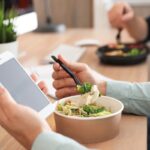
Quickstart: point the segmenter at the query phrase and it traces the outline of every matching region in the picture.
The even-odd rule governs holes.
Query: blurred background
[[[17,25],[19,27],[18,31],[20,34],[29,31],[34,30],[38,25],[39,23],[39,26],[45,24],[47,19],[47,15],[51,17],[53,23],[62,23],[66,25],[66,27],[77,28],[100,28],[98,29],[104,28],[102,29],[109,27],[109,23],[108,22],[106,13],[111,6],[117,0],[5,0],[6,4],[6,9],[12,7],[12,6],[17,8],[18,13],[20,16],[24,15],[24,19],[18,20]],[[136,13],[140,15],[145,17],[149,15],[150,15],[150,0],[124,0],[126,1],[134,8],[135,12]],[[23,20],[29,20],[28,25],[24,26]],[[28,17],[25,17],[24,13],[28,15]],[[36,13],[33,12],[36,11]]]

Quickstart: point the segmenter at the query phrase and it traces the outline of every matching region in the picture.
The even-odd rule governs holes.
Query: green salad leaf
[[[93,85],[90,83],[84,83],[81,85],[77,85],[77,90],[80,94],[84,94],[90,92],[92,88]]]
[[[92,105],[90,104],[88,105],[84,105],[83,108],[84,111],[88,113],[86,114],[93,114],[101,112],[105,110],[105,108],[103,107],[98,107],[97,105],[93,105],[92,103]]]
[[[134,49],[130,49],[132,50],[127,53],[129,57],[130,56],[137,56],[143,53],[144,52],[136,48],[132,48]]]

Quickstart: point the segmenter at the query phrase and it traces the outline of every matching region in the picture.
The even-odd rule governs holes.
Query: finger
[[[65,87],[69,87],[76,86],[76,85],[73,79],[71,78],[66,78],[59,80],[55,80],[53,83],[54,88],[57,89],[64,88]]]
[[[76,88],[74,87],[70,87],[68,88],[64,88],[56,91],[56,93],[55,93],[57,98],[59,99],[69,96],[77,95],[78,93]]]
[[[112,27],[117,28],[122,28],[122,21],[121,23],[119,19],[116,19],[112,21],[111,22]]]
[[[127,22],[133,18],[134,14],[135,13],[131,12],[129,13],[128,13],[122,17],[122,21],[125,22]]]
[[[115,20],[121,19],[125,12],[127,12],[125,4],[121,2],[117,2],[114,6],[108,13],[110,20],[111,21],[113,22]]]
[[[119,15],[121,14],[123,8],[122,4],[118,3],[116,3],[112,8],[112,9],[108,11],[108,16],[109,14],[110,18],[115,18]]]
[[[3,122],[5,122],[6,118],[2,109],[3,106],[1,104],[1,95],[5,92],[1,84],[0,85],[0,125],[3,125]]]
[[[67,67],[73,71],[78,72],[82,71],[88,68],[88,66],[87,65],[82,63],[78,63],[70,62],[64,58],[60,55],[58,55],[58,59],[62,61]]]
[[[56,72],[61,70],[61,68],[59,64],[58,63],[54,63],[53,66],[53,68]]]
[[[125,10],[127,11],[125,12],[133,11],[132,7],[128,4],[130,3],[124,2],[123,2]]]
[[[127,21],[131,19],[133,17],[134,13],[134,12],[128,3],[124,2],[124,14],[123,12],[124,15],[122,17],[122,21]]]
[[[7,125],[7,122],[9,122],[10,116],[15,113],[16,113],[17,110],[16,107],[17,106],[15,101],[14,100],[5,88],[0,84],[0,123],[3,127],[3,125]]]
[[[57,72],[53,72],[52,75],[53,79],[58,80],[59,79],[66,78],[70,77],[68,73],[67,73],[63,70],[61,70]]]
[[[33,81],[37,82],[38,80],[38,75],[34,73],[33,74],[32,72],[31,77],[33,80]]]
[[[47,95],[48,93],[48,88],[45,82],[43,81],[42,81],[38,83],[39,88]]]
[[[48,95],[48,89],[47,88],[43,88],[42,91],[45,95]]]
[[[2,108],[6,106],[6,108],[8,104],[16,104],[16,103],[9,93],[3,86],[3,85],[0,84],[0,107],[2,107]]]

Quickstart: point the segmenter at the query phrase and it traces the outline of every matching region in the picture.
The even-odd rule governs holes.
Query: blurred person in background
[[[124,2],[118,2],[116,3],[115,3],[108,13],[108,17],[111,25],[116,28],[122,28],[127,30],[131,37],[132,37],[138,42],[146,42],[150,41],[150,16],[146,18],[140,17],[142,16],[137,16],[132,8],[128,3]],[[148,118],[148,150],[150,150],[150,118]]]
[[[148,42],[146,41],[150,40],[150,17],[144,18],[137,16],[132,8],[128,3],[124,2],[116,2],[108,12],[108,16],[110,23],[113,27],[118,28],[126,29],[131,36],[137,41],[141,41]]]

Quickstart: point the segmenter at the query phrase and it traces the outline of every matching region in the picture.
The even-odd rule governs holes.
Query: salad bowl
[[[108,111],[109,109],[111,113],[99,116],[89,117],[70,115],[66,115],[62,113],[58,110],[58,106],[61,104],[63,105],[65,102],[70,101],[74,103],[79,106],[85,105],[86,101],[86,100],[83,96],[79,95],[75,96],[73,96],[64,98],[58,101],[54,114],[55,121],[56,125],[56,130],[57,132],[74,139],[75,140],[81,143],[87,144],[91,143],[95,143],[105,141],[113,138],[118,135],[120,126],[121,116],[124,107],[123,105],[120,101],[113,98],[107,96],[103,96],[99,97],[96,101],[96,105],[105,107]]]

